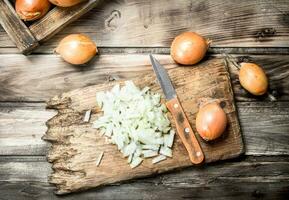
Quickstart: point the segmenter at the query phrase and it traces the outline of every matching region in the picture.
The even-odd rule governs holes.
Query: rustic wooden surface
[[[127,55],[119,54],[109,54],[98,56],[86,67],[74,67],[64,62],[60,57],[53,55],[31,55],[28,58],[22,55],[6,54],[0,54],[0,84],[4,86],[0,88],[0,101],[45,101],[54,96],[70,90],[95,84],[102,83],[111,79],[129,79],[153,70],[152,69],[147,53],[143,54],[131,54]],[[270,79],[270,88],[279,92],[279,100],[285,101],[289,100],[289,90],[288,86],[289,80],[288,72],[289,62],[289,55],[249,55],[249,56],[251,60],[263,66]],[[238,80],[237,69],[230,65],[230,73],[234,89],[235,97],[238,101],[251,101],[262,100],[269,101],[266,96],[256,98],[249,94],[241,88]],[[167,69],[176,67],[168,55],[158,55],[160,61]],[[236,55],[240,60],[248,55]],[[211,59],[213,55],[210,57],[204,59],[206,60]]]
[[[49,181],[57,186],[57,194],[62,194],[69,193],[111,183],[137,178],[181,168],[187,167],[192,165],[187,153],[178,135],[175,136],[175,140],[173,148],[173,157],[157,164],[152,164],[151,159],[147,159],[137,168],[131,169],[126,161],[117,149],[115,145],[108,144],[98,131],[92,128],[92,122],[100,116],[100,109],[95,102],[95,96],[97,92],[110,90],[113,85],[118,83],[123,84],[123,80],[119,82],[113,81],[109,83],[95,85],[65,93],[55,97],[48,101],[47,106],[52,109],[56,109],[59,113],[47,122],[48,129],[43,139],[51,142],[52,146],[48,154],[48,161],[50,161],[54,170]],[[224,105],[224,110],[227,115],[229,124],[222,138],[210,144],[204,141],[197,135],[196,135],[205,156],[205,163],[233,158],[237,157],[244,152],[244,148],[232,92],[229,74],[223,59],[212,59],[192,67],[179,67],[168,70],[171,79],[174,84],[177,94],[192,127],[195,131],[195,120],[198,109],[198,99],[205,98],[219,99]],[[144,76],[133,78],[134,83],[141,88],[148,86],[155,92],[162,94],[154,73],[150,72]],[[92,109],[91,123],[83,123],[83,116],[88,109]],[[97,167],[95,163],[100,152],[105,154],[99,167]],[[172,125],[175,130],[176,125],[169,114]],[[172,59],[167,55],[167,60]]]
[[[23,22],[18,16],[15,10],[14,5],[15,1],[3,0],[0,3],[0,21],[3,27],[9,35],[11,39],[21,52],[25,55],[29,54],[42,42],[48,39],[61,30],[68,24],[74,21],[87,12],[93,8],[101,2],[101,0],[87,0],[87,1],[70,8],[54,7],[43,17],[35,22],[30,22],[33,24]]]
[[[81,32],[90,36],[96,41],[99,46],[106,47],[169,47],[172,40],[179,32],[190,30],[196,30],[203,35],[213,40],[213,47],[289,47],[288,37],[289,33],[289,14],[288,0],[242,0],[244,1],[233,0],[229,1],[219,0],[212,1],[208,0],[200,0],[196,1],[186,0],[181,0],[177,2],[173,0],[160,0],[156,1],[148,0],[112,0],[104,2],[85,15],[86,16],[71,24],[58,34],[42,46],[35,51],[51,53],[61,38],[69,33],[76,32]],[[0,46],[8,48],[9,51],[15,47],[3,31],[0,30]],[[45,33],[45,30],[39,30]]]
[[[234,67],[230,67],[232,81],[237,102],[237,107],[246,150],[245,155],[238,159],[210,164],[201,168],[191,168],[157,176],[99,188],[85,192],[61,197],[65,199],[189,199],[193,198],[208,199],[284,199],[289,196],[289,98],[289,65],[289,28],[288,21],[289,5],[287,0],[226,1],[222,0],[210,1],[206,0],[194,1],[187,0],[173,1],[158,0],[160,1],[113,0],[104,2],[100,8],[94,9],[53,37],[37,50],[37,54],[26,57],[18,54],[18,50],[0,26],[0,174],[0,185],[1,199],[60,199],[53,194],[54,187],[47,182],[47,177],[51,172],[51,167],[45,158],[49,145],[40,139],[46,130],[45,121],[56,113],[51,110],[46,110],[44,101],[59,93],[113,79],[131,78],[147,72],[151,68],[144,60],[148,53],[169,54],[169,43],[175,35],[186,30],[195,30],[216,40],[209,52],[212,57],[220,57],[219,53],[228,52],[237,57],[248,56],[263,65],[270,78],[271,86],[279,92],[278,102],[269,102],[267,98],[254,98],[240,88]],[[57,56],[51,54],[57,43],[63,36],[77,32],[83,32],[93,37],[100,47],[101,56],[96,58],[89,66],[80,68],[67,65]],[[167,63],[166,68],[172,68],[171,63]],[[166,61],[161,58],[161,63]]]
[[[39,42],[42,42],[49,39],[50,38],[55,34],[60,31],[68,24],[74,21],[84,14],[86,13],[93,8],[102,1],[100,0],[89,0],[85,2],[68,9],[67,8],[55,7],[46,15],[44,17],[32,24],[29,28],[32,33]]]
[[[20,20],[15,10],[13,5],[11,4],[9,0],[3,0],[1,1],[0,2],[0,22],[2,26],[5,30],[10,36],[13,41],[20,51],[21,53],[26,54],[39,45],[38,41],[37,40],[23,21]]]

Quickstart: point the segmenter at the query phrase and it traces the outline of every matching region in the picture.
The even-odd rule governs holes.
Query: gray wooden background
[[[202,167],[194,167],[149,178],[130,181],[122,184],[116,184],[62,197],[64,199],[189,199],[193,198],[208,199],[281,199],[289,196],[289,0],[216,0],[212,1],[204,0],[195,1],[191,0],[113,0],[106,1],[96,8],[49,40],[28,57],[21,55],[0,26],[0,199],[59,199],[53,193],[53,186],[47,183],[47,177],[52,170],[45,158],[49,145],[40,139],[46,130],[45,122],[56,113],[51,110],[45,110],[45,101],[51,97],[65,91],[98,83],[102,83],[110,79],[131,78],[151,70],[147,55],[148,53],[165,54],[169,57],[169,47],[172,40],[177,34],[186,31],[196,31],[214,41],[207,57],[220,57],[222,53],[230,53],[240,59],[247,57],[263,66],[270,79],[270,88],[278,93],[278,102],[271,102],[266,98],[255,98],[247,93],[241,88],[237,78],[237,71],[231,65],[230,69],[246,150],[245,155],[237,159],[210,164]],[[62,61],[53,51],[60,39],[70,33],[86,33],[98,43],[100,54],[87,67],[73,67]]]

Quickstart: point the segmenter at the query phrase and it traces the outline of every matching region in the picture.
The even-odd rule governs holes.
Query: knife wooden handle
[[[191,162],[195,164],[199,164],[203,162],[204,158],[204,154],[194,133],[184,112],[182,107],[177,97],[175,98],[170,100],[165,103],[167,107],[171,113],[176,123],[176,126],[177,132],[181,139],[185,147],[188,152]]]

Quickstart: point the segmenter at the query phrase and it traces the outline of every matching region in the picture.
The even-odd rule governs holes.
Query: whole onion
[[[222,108],[220,107],[219,103],[215,101],[215,102],[208,103],[201,106],[197,115],[196,120],[196,128],[198,133],[204,140],[208,141],[213,140],[221,136],[224,131],[225,131],[227,124],[227,118],[226,114]]]
[[[23,20],[28,21],[32,21],[40,18],[44,16],[49,10],[51,4],[50,4],[48,0],[16,0],[15,7],[17,13],[19,17]]]
[[[266,93],[267,92],[268,84],[268,79],[265,73],[261,67],[254,63],[240,63],[239,80],[241,85],[249,92],[254,95],[262,95]]]
[[[206,53],[209,47],[210,41],[204,38],[198,34],[193,32],[184,32],[176,37],[173,41],[171,47],[171,55],[172,57],[177,63],[185,65],[192,65],[197,63],[201,60],[202,60]]]
[[[86,63],[92,59],[95,55],[97,52],[97,47],[95,43],[88,37],[86,35],[80,34],[71,34],[62,39],[58,46],[55,50],[56,53],[60,54],[63,59],[67,62],[76,65],[78,65]]]
[[[70,7],[78,4],[87,0],[49,0],[52,4],[62,7]]]

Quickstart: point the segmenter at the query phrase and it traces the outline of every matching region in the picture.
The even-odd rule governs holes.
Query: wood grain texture
[[[238,113],[245,145],[246,149],[245,154],[249,156],[252,155],[260,156],[281,155],[289,155],[289,134],[289,102],[278,102],[274,103],[268,102],[237,102]],[[49,145],[48,143],[40,139],[47,129],[44,123],[55,114],[57,113],[52,110],[45,110],[45,103],[0,103],[0,155],[46,155]]]
[[[50,110],[45,110],[45,103],[41,104],[13,103],[0,103],[0,141],[1,155],[32,155],[43,155],[43,153],[47,152],[48,144],[44,143],[41,139],[42,135],[47,129],[45,122],[57,113]]]
[[[14,9],[10,3],[9,0],[1,0],[0,3],[0,23],[10,37],[10,38],[15,44],[17,46],[21,53],[26,54],[30,52],[31,50],[39,45],[37,40],[36,40],[34,36],[28,28],[22,21],[18,16]]]
[[[271,199],[283,199],[289,195],[289,188],[288,184],[289,178],[289,162],[288,157],[248,157],[229,162],[209,164],[205,167],[201,167],[197,168],[193,167],[183,170],[156,176],[150,178],[135,180],[120,184],[115,184],[81,193],[61,197],[64,199],[104,199],[121,199],[125,200],[129,199],[190,199],[194,198],[203,199],[250,199],[254,198]],[[39,158],[34,159],[34,157],[24,158],[22,156],[20,160],[14,159],[0,160],[0,185],[1,199],[6,200],[10,199],[21,200],[47,199],[51,200],[59,198],[53,194],[54,187],[48,184],[46,176],[51,172],[50,166],[43,158],[42,162]]]
[[[97,42],[98,46],[105,47],[145,47],[169,47],[174,37],[178,34],[184,31],[195,31],[213,40],[213,47],[289,47],[288,35],[289,31],[288,22],[289,5],[287,0],[246,0],[242,1],[234,0],[230,1],[218,0],[213,1],[207,0],[194,1],[188,0],[160,0],[156,1],[152,0],[114,0],[112,1],[105,1],[98,7],[89,12],[82,18],[71,24],[37,50],[37,52],[52,52],[60,40],[68,34],[79,32],[85,33],[91,37]],[[13,44],[1,30],[0,33],[0,47],[14,47]],[[39,31],[45,33],[50,31],[35,27],[35,35],[42,35]]]
[[[64,93],[49,100],[47,104],[48,108],[57,109],[58,114],[47,122],[48,130],[42,138],[52,143],[52,147],[48,154],[48,159],[52,164],[54,171],[51,176],[50,182],[56,185],[58,194],[64,194],[121,181],[147,176],[193,165],[192,164],[186,150],[177,134],[175,140],[173,148],[173,157],[156,164],[152,164],[150,159],[145,159],[139,167],[132,169],[117,149],[115,145],[108,144],[103,136],[100,135],[98,130],[92,128],[92,124],[83,122],[83,117],[87,109],[92,109],[91,122],[98,118],[101,114],[100,108],[97,106],[95,96],[97,92],[109,90],[117,83],[113,83],[96,85]],[[167,70],[169,74],[189,122],[190,122],[195,131],[195,119],[198,109],[198,99],[203,98],[207,98],[218,99],[224,106],[223,110],[227,113],[228,124],[227,128],[221,138],[210,143],[203,141],[197,133],[196,135],[204,154],[206,163],[233,158],[237,157],[244,152],[244,149],[230,82],[229,74],[222,60],[218,59],[213,59],[204,63],[197,68],[180,67],[175,69]],[[141,88],[149,86],[153,92],[163,94],[158,84],[154,73],[152,72],[144,76],[133,79],[134,83]],[[104,152],[104,156],[99,167],[96,166],[96,160],[101,152]],[[173,127],[176,127],[175,121],[171,120],[171,114],[169,116]],[[123,84],[124,80],[118,83]]]
[[[29,27],[30,30],[38,41],[42,42],[48,39],[65,27],[65,26],[74,21],[87,12],[93,8],[102,1],[100,0],[89,0],[85,2],[69,8],[55,7],[46,15],[42,18],[34,23],[30,26]]]
[[[289,144],[289,124],[288,126],[289,118],[289,102],[277,103],[253,103],[255,102],[247,103],[238,103],[238,110],[241,126],[242,134],[244,131],[244,138],[247,148],[246,150],[248,155],[254,155],[258,156],[258,152],[268,156],[273,155],[289,155],[280,149],[287,149],[288,152]],[[277,150],[274,152],[270,151],[273,149]]]
[[[59,57],[55,55],[32,55],[27,57],[20,55],[0,55],[0,101],[45,101],[54,96],[67,91],[87,86],[106,82],[115,79],[129,79],[146,73],[153,70],[147,54],[134,54],[124,55],[114,54],[112,55],[105,55],[97,56],[88,66],[78,67],[72,66],[66,63]],[[249,58],[263,67],[270,80],[270,88],[277,91],[277,100],[289,100],[289,55],[253,55],[245,58]],[[238,101],[258,101],[269,100],[266,96],[257,98],[251,95],[243,89],[241,87],[238,80],[238,72],[235,67],[229,66],[232,83],[234,90],[235,99]],[[177,67],[169,55],[155,55],[167,69]],[[206,57],[203,62],[213,58],[211,57]],[[237,56],[240,60],[245,57],[241,55]],[[199,65],[193,66],[198,67]]]

